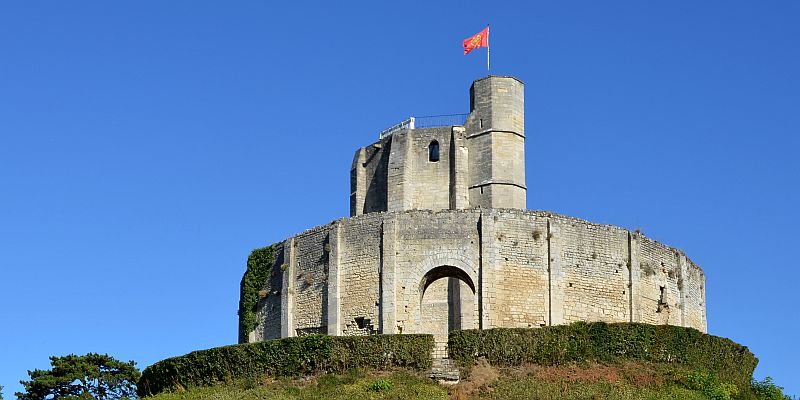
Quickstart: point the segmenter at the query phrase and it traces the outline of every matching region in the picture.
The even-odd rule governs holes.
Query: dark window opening
[[[365,320],[365,318],[363,317],[358,317],[354,319],[359,329],[364,329],[367,324],[369,324],[369,320]]]
[[[660,292],[659,300],[658,301],[657,308],[656,312],[659,313],[663,310],[669,308],[665,298],[665,287],[663,286],[659,286]]]
[[[439,143],[435,140],[430,143],[428,148],[429,152],[429,161],[432,162],[438,162],[440,158],[440,150]]]

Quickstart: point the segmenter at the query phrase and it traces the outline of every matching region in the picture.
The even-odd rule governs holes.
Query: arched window
[[[430,143],[428,147],[429,153],[429,161],[432,162],[438,162],[440,157],[439,155],[440,151],[439,143],[435,140]]]

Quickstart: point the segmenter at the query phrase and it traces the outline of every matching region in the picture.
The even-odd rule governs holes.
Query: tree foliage
[[[104,354],[90,353],[82,356],[78,356],[73,354],[61,357],[53,356],[49,358],[53,369],[28,371],[31,381],[19,381],[24,387],[25,393],[15,393],[20,400],[35,400],[72,398],[101,399],[128,399],[135,398],[136,389],[135,385],[141,375],[133,361],[123,362]]]
[[[782,387],[775,385],[771,377],[767,377],[762,381],[760,381],[753,379],[751,387],[758,400],[790,400],[790,397],[784,394]]]

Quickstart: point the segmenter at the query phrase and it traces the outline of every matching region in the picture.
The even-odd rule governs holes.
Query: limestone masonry
[[[706,332],[705,273],[680,251],[649,239],[639,233],[548,212],[527,210],[524,156],[524,83],[512,77],[491,76],[475,81],[470,89],[471,111],[463,125],[426,128],[400,127],[372,144],[356,151],[351,169],[351,217],[320,226],[285,240],[276,250],[276,260],[262,293],[268,294],[258,302],[258,326],[249,335],[249,341],[313,334],[346,335],[432,333],[442,351],[449,330],[506,327],[537,327],[582,321],[637,322],[686,326]]]

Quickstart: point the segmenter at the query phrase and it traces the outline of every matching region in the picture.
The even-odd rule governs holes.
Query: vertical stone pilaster
[[[629,292],[630,322],[641,322],[641,297],[640,274],[641,270],[639,266],[639,249],[638,235],[633,232],[628,232],[629,254],[629,260],[628,264],[629,272],[629,280],[628,284],[629,288]]]
[[[549,325],[560,325],[564,323],[564,301],[565,297],[564,276],[565,275],[561,256],[561,236],[557,225],[548,218],[547,227],[548,257],[549,291]]]
[[[706,333],[708,332],[707,323],[707,310],[706,295],[706,291],[705,274],[702,274],[700,283],[701,287],[701,295],[702,307],[700,308],[702,313],[702,326],[699,330],[702,332]]]
[[[413,186],[414,182],[414,174],[416,166],[414,162],[413,151],[413,143],[412,136],[409,131],[403,136],[404,142],[404,151],[402,155],[404,160],[403,165],[403,182],[402,205],[402,210],[409,210],[413,208],[413,200],[415,189]]]
[[[380,286],[381,292],[380,311],[381,315],[380,326],[382,334],[393,334],[397,333],[396,303],[397,282],[397,276],[395,272],[396,264],[396,219],[392,217],[384,219],[382,230],[381,279]]]
[[[283,273],[283,277],[281,299],[281,337],[283,338],[295,336],[294,319],[294,297],[296,290],[295,268],[296,260],[296,245],[295,238],[293,237],[285,242],[284,248],[286,265]]]
[[[453,127],[451,134],[451,176],[450,199],[450,209],[465,209],[469,207],[469,200],[468,185],[469,181],[468,148],[466,142],[466,133],[464,127]]]
[[[677,264],[679,268],[678,284],[680,311],[681,311],[680,318],[680,325],[686,327],[687,325],[687,315],[686,292],[685,288],[686,282],[685,280],[688,275],[686,256],[676,251]]]
[[[339,302],[340,294],[340,273],[339,269],[340,261],[340,251],[341,245],[340,241],[341,229],[340,221],[336,221],[329,234],[329,259],[327,285],[328,295],[328,302],[327,306],[328,314],[327,320],[328,322],[327,331],[328,335],[335,336],[340,336],[342,333],[340,318],[340,306]]]
[[[350,216],[362,215],[365,203],[367,190],[366,175],[366,171],[363,164],[366,162],[365,150],[362,146],[357,152],[354,158],[351,169]]]
[[[411,131],[401,131],[396,133],[391,136],[391,150],[389,156],[387,175],[387,211],[394,211],[407,210],[411,208],[413,193],[413,155]]]
[[[499,248],[497,245],[497,236],[495,220],[496,215],[489,210],[482,209],[480,220],[480,257],[481,261],[479,275],[479,310],[480,318],[479,325],[480,329],[488,329],[497,327],[497,317],[494,311],[496,309],[498,296],[497,295],[498,288],[496,282],[500,261]]]

